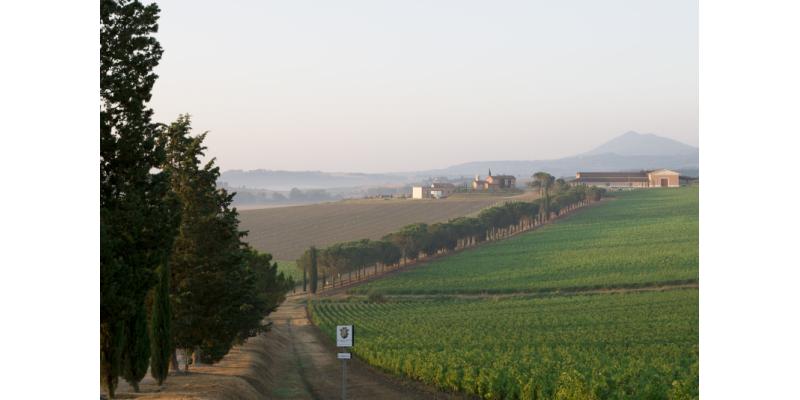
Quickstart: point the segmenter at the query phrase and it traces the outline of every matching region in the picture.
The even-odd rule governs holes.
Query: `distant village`
[[[430,178],[427,183],[410,186],[312,189],[301,190],[296,188],[286,191],[281,191],[230,186],[224,181],[219,182],[218,186],[237,193],[235,201],[237,205],[282,204],[294,204],[313,203],[357,198],[368,199],[444,199],[456,193],[468,194],[487,193],[507,193],[520,192],[527,181],[523,179],[518,188],[518,179],[513,175],[495,174],[489,169],[486,176],[477,175],[472,179],[463,177],[454,179],[446,177]],[[602,187],[611,190],[625,190],[642,188],[677,187],[698,178],[681,176],[678,172],[666,169],[654,170],[601,172],[577,172],[574,178],[566,179],[567,183]]]
[[[486,178],[481,180],[480,175],[476,175],[470,184],[464,184],[460,187],[450,183],[433,182],[428,186],[416,186],[412,187],[412,199],[418,199],[432,198],[437,199],[447,197],[456,191],[491,192],[516,190],[516,177],[509,175],[493,175],[490,169]]]
[[[687,183],[695,178],[684,177],[675,171],[667,169],[656,169],[656,170],[629,172],[577,172],[576,177],[567,182],[574,185],[582,184],[601,187],[612,190],[623,190],[643,188],[673,188]],[[411,198],[416,199],[438,199],[445,198],[456,192],[501,192],[518,190],[516,184],[516,177],[511,175],[493,175],[490,169],[484,180],[478,174],[470,183],[459,186],[448,182],[434,182],[429,185],[412,187]]]

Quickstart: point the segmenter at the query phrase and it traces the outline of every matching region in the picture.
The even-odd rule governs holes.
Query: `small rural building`
[[[480,179],[480,175],[476,175],[472,183],[472,190],[490,191],[516,188],[516,177],[509,175],[492,175],[491,170],[489,170],[488,175],[485,180]]]
[[[440,183],[436,182],[428,186],[416,186],[412,187],[412,198],[415,199],[430,199],[428,198],[438,199],[447,197],[456,191],[455,185],[448,183]]]
[[[644,188],[667,187],[680,187],[680,181],[679,180],[680,174],[674,171],[665,169],[657,169],[657,170],[633,172],[580,172],[576,173],[576,179],[572,182],[575,184],[583,184],[601,187],[616,188]]]

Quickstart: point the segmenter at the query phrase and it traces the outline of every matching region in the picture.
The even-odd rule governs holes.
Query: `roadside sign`
[[[353,325],[338,325],[336,329],[336,337],[337,347],[353,347]]]
[[[354,336],[353,325],[338,325],[336,328],[336,337],[337,347],[342,348],[348,348],[353,346],[353,338]],[[347,352],[338,352],[336,358],[342,360],[342,390],[341,399],[346,400],[347,396],[346,394],[347,382],[347,360],[351,360],[351,353]]]

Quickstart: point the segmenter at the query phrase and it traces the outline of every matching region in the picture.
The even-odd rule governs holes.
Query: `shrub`
[[[374,291],[369,293],[367,300],[371,303],[384,303],[386,300],[383,294],[379,292],[374,292]]]

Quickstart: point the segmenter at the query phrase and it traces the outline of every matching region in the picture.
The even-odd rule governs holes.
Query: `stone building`
[[[511,189],[516,188],[516,177],[509,175],[492,175],[491,170],[489,170],[486,179],[482,180],[478,174],[472,182],[472,190],[489,191]]]
[[[680,181],[679,180],[680,174],[674,171],[665,169],[658,169],[658,170],[631,172],[580,172],[576,173],[576,179],[572,182],[575,184],[583,184],[601,187],[616,188],[644,188],[667,187],[680,187]]]

